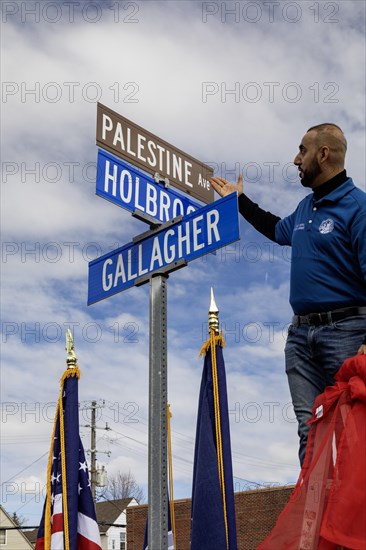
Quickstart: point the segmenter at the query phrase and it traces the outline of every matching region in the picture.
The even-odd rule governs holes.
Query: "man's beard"
[[[303,176],[300,181],[301,181],[302,186],[306,187],[307,188],[311,188],[314,180],[320,173],[321,171],[320,166],[316,159],[315,158],[309,168],[305,171],[303,172]]]

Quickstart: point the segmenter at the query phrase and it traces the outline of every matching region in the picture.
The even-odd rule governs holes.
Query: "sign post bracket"
[[[164,223],[156,222],[155,223],[153,228],[134,237],[132,240],[133,243],[137,243],[151,236],[159,231],[160,231],[169,227],[182,220],[183,216],[180,215]]]
[[[167,276],[172,272],[177,270],[189,264],[185,259],[181,259],[174,262],[162,268],[158,271],[153,274],[153,277],[158,275]],[[134,286],[141,286],[151,280],[152,276],[151,273],[146,275],[135,279]]]
[[[132,212],[131,216],[150,225],[150,229],[155,229],[157,228],[162,224],[153,217],[137,209],[136,209]]]
[[[156,171],[153,177],[155,183],[163,183],[163,184],[165,188],[169,188],[170,187],[170,183],[168,178],[162,176],[157,172]]]

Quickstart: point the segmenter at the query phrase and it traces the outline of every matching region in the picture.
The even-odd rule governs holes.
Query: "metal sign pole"
[[[167,481],[167,278],[168,274],[158,274],[150,279],[150,330],[149,391],[149,430],[148,453],[148,548],[152,550],[168,550],[168,505],[167,500],[168,496]]]
[[[164,141],[98,102],[97,115],[97,145],[105,151],[98,152],[97,194],[132,212],[134,216],[150,225],[150,230],[134,238],[132,242],[89,262],[88,293],[88,306],[128,288],[150,282],[149,407],[148,478],[148,550],[168,550],[167,431],[167,312],[166,283],[169,273],[181,268],[191,261],[239,239],[239,224],[236,192],[213,203],[215,190],[209,185],[209,179],[213,174],[212,168]],[[156,158],[151,154],[151,147],[156,148],[162,153],[161,162],[152,182],[148,175],[153,167],[158,168]],[[191,199],[169,190],[170,184],[207,204],[203,207]],[[184,167],[185,172],[172,176],[171,159]],[[153,185],[164,182],[164,190]]]

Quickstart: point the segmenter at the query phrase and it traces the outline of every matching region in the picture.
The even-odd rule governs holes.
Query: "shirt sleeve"
[[[275,241],[279,244],[284,246],[285,245],[292,246],[292,238],[295,225],[296,213],[295,211],[294,213],[282,219],[276,224],[275,231]]]
[[[358,258],[363,276],[366,282],[366,245],[365,247],[366,239],[366,207],[364,207],[356,218],[352,224],[352,244],[354,252]],[[362,344],[366,346],[366,334]]]
[[[355,255],[358,259],[363,277],[366,282],[366,245],[365,247],[366,239],[366,205],[354,220],[351,226],[351,241],[353,249]]]
[[[281,218],[269,212],[262,209],[255,203],[250,200],[245,194],[241,194],[238,199],[239,209],[240,214],[258,231],[271,240],[276,242],[276,225],[281,219]]]

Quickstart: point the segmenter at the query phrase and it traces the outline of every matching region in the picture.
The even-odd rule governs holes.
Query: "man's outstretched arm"
[[[215,177],[210,179],[211,184],[215,191],[222,197],[237,191],[238,197],[239,211],[246,220],[257,230],[272,241],[276,242],[275,235],[275,226],[281,218],[269,212],[262,209],[255,203],[250,200],[243,192],[243,179],[240,174],[237,184],[234,184],[222,178]]]

